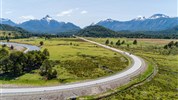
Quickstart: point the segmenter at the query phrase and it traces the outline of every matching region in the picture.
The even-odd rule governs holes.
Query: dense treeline
[[[116,36],[114,37],[119,37],[123,38],[121,37],[132,38],[146,38],[161,39],[178,39],[178,33],[174,34],[173,32],[173,34],[169,34],[156,32],[123,32],[125,33],[121,32],[121,34],[119,34]]]
[[[60,37],[70,37],[74,35],[88,37],[118,37],[123,38],[121,37],[132,38],[145,38],[162,39],[178,39],[178,30],[175,30],[176,28],[173,30],[169,29],[171,30],[159,31],[141,31],[137,32],[123,31],[116,32],[105,28],[100,26],[91,26],[88,28],[86,28],[78,32],[76,32],[68,33],[68,32],[56,34],[35,34],[32,36],[45,37],[57,38]]]
[[[57,73],[54,69],[54,72],[52,68],[55,64],[50,62],[53,62],[48,60],[49,53],[47,49],[46,48],[43,52],[39,51],[31,51],[27,53],[17,52],[19,51],[10,53],[5,48],[1,48],[3,49],[0,49],[0,62],[1,76],[17,77],[26,73],[28,73],[32,71],[33,70],[40,69],[40,75],[44,76],[47,79],[51,79],[56,77]]]
[[[42,66],[43,61],[47,59],[47,58],[42,52],[38,51],[31,51],[25,54],[21,52],[14,52],[9,54],[6,52],[9,52],[4,50],[6,49],[2,49],[1,48],[0,53],[2,57],[0,60],[0,65],[3,72],[4,73],[8,73],[14,76],[18,76],[24,73],[32,71],[32,70],[40,68],[41,64]]]
[[[6,36],[0,36],[0,40],[13,39],[25,38],[34,37],[44,37],[51,38],[66,37],[70,37],[74,35],[89,37],[118,37],[135,38],[151,38],[168,39],[178,39],[178,26],[174,27],[174,28],[162,31],[141,31],[137,32],[123,31],[116,32],[101,26],[97,25],[95,25],[89,26],[79,31],[68,32],[64,32],[56,34],[50,33],[52,34],[46,33],[31,33],[22,29],[23,28],[13,27],[8,25],[4,25],[0,24],[0,30],[5,31],[12,31],[11,34],[14,34],[14,32],[19,34],[21,35],[14,35],[14,37]]]

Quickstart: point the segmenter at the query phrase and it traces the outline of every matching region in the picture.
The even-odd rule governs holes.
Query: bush
[[[106,40],[105,44],[108,45],[109,44],[109,40]]]
[[[117,46],[120,46],[121,44],[119,39],[116,43]]]
[[[114,44],[112,40],[110,44],[113,45]]]
[[[135,45],[137,45],[137,40],[134,40],[133,43]]]
[[[12,44],[10,48],[12,51],[14,48],[14,46]]]
[[[125,43],[124,39],[121,44],[125,44]]]
[[[2,47],[3,48],[7,47],[7,45],[5,44],[3,44]]]
[[[44,42],[42,40],[40,43],[40,46],[44,45]]]
[[[46,56],[50,56],[48,49],[44,49],[43,52],[44,55]]]
[[[57,72],[58,71],[51,69],[55,66],[53,62],[49,60],[45,60],[42,65],[40,69],[40,75],[45,77],[45,78],[49,80],[57,77]]]

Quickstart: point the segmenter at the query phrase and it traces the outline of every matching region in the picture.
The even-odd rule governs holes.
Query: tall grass
[[[159,52],[162,51],[164,45],[168,44],[168,43],[173,40],[155,39],[137,39],[138,41],[138,45],[132,45],[133,39],[120,39],[122,40],[126,40],[126,44],[115,48],[117,48],[131,52],[148,60],[153,62],[157,65],[158,71],[158,72],[154,78],[149,82],[137,87],[128,89],[125,91],[120,92],[112,95],[106,98],[103,98],[103,100],[121,100],[126,99],[126,100],[130,99],[141,100],[147,99],[145,100],[162,100],[160,99],[167,100],[174,100],[178,99],[177,95],[178,81],[178,58],[178,54],[174,54],[166,55]],[[102,41],[106,40],[106,38],[96,39],[93,38],[93,40],[95,40],[101,43],[105,43]],[[115,39],[110,38],[110,40],[115,41],[119,39],[120,38],[113,38]],[[127,44],[130,44],[130,46],[128,49],[126,45]]]

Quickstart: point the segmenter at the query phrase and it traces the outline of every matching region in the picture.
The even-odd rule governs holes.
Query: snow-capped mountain
[[[0,18],[0,24],[6,24],[11,26],[15,26],[16,24],[9,19]]]
[[[68,32],[73,31],[80,30],[80,27],[77,26],[72,23],[68,22],[68,23],[63,22],[59,22],[48,15],[47,15],[43,18],[38,20],[38,19],[31,20],[24,22],[20,24],[17,24],[13,22],[9,19],[7,19],[1,18],[0,20],[0,24],[7,24],[7,25],[20,27],[28,31],[38,33],[53,33]]]
[[[112,21],[108,21],[108,18],[107,20],[98,22],[97,25],[100,25],[115,31],[129,30],[130,31],[157,31],[169,29],[174,27],[178,25],[178,18],[176,17],[170,17],[166,15],[162,14],[156,14],[152,15],[152,16],[148,18],[144,17],[139,17],[129,21],[115,21],[117,20]],[[112,20],[111,18],[110,20]]]
[[[144,16],[139,16],[136,18],[132,20],[138,21],[142,21],[146,19],[146,17]]]
[[[116,21],[110,18],[103,21],[108,22],[113,22]]]
[[[45,17],[40,20],[43,20],[48,22],[49,23],[52,19],[53,21],[52,17],[51,17],[48,15],[45,16]]]
[[[149,18],[149,19],[153,19],[164,18],[171,18],[169,16],[162,14],[155,14],[150,17]]]
[[[110,19],[103,20],[99,22],[96,24],[94,25],[98,25],[103,26],[112,30],[117,31],[127,30],[132,31],[157,31],[169,29],[174,27],[178,25],[178,17],[170,17],[166,15],[162,14],[155,14],[150,17],[145,18],[147,17],[140,16],[134,19],[127,21],[120,21],[114,20],[110,18]],[[80,27],[77,26],[72,23],[68,22],[68,23],[63,22],[59,22],[48,15],[47,15],[41,19],[30,20],[22,23],[20,24],[16,24],[9,19],[5,19],[1,18],[0,21],[3,24],[7,24],[7,25],[20,27],[28,31],[39,33],[53,33],[68,32],[73,31],[80,30]]]
[[[66,32],[78,30],[80,30],[80,27],[77,26],[71,23],[59,22],[55,20],[51,17],[48,15],[43,18],[39,20],[30,20],[22,23],[18,25],[20,27],[32,32],[41,33],[53,33]]]

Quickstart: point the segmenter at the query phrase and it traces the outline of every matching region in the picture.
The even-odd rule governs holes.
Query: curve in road
[[[4,94],[10,94],[27,93],[32,93],[41,92],[58,91],[63,91],[73,89],[83,88],[91,86],[95,86],[99,84],[101,84],[101,85],[105,83],[111,82],[112,81],[117,80],[121,78],[125,77],[136,72],[138,72],[138,70],[142,68],[143,63],[142,59],[134,55],[132,55],[129,53],[113,48],[96,42],[85,39],[86,38],[76,37],[83,40],[100,46],[111,50],[119,53],[122,53],[133,59],[133,64],[129,69],[117,74],[104,78],[90,81],[86,82],[76,83],[63,85],[50,87],[42,87],[26,88],[1,88],[1,93]],[[132,77],[134,77],[133,75]]]

